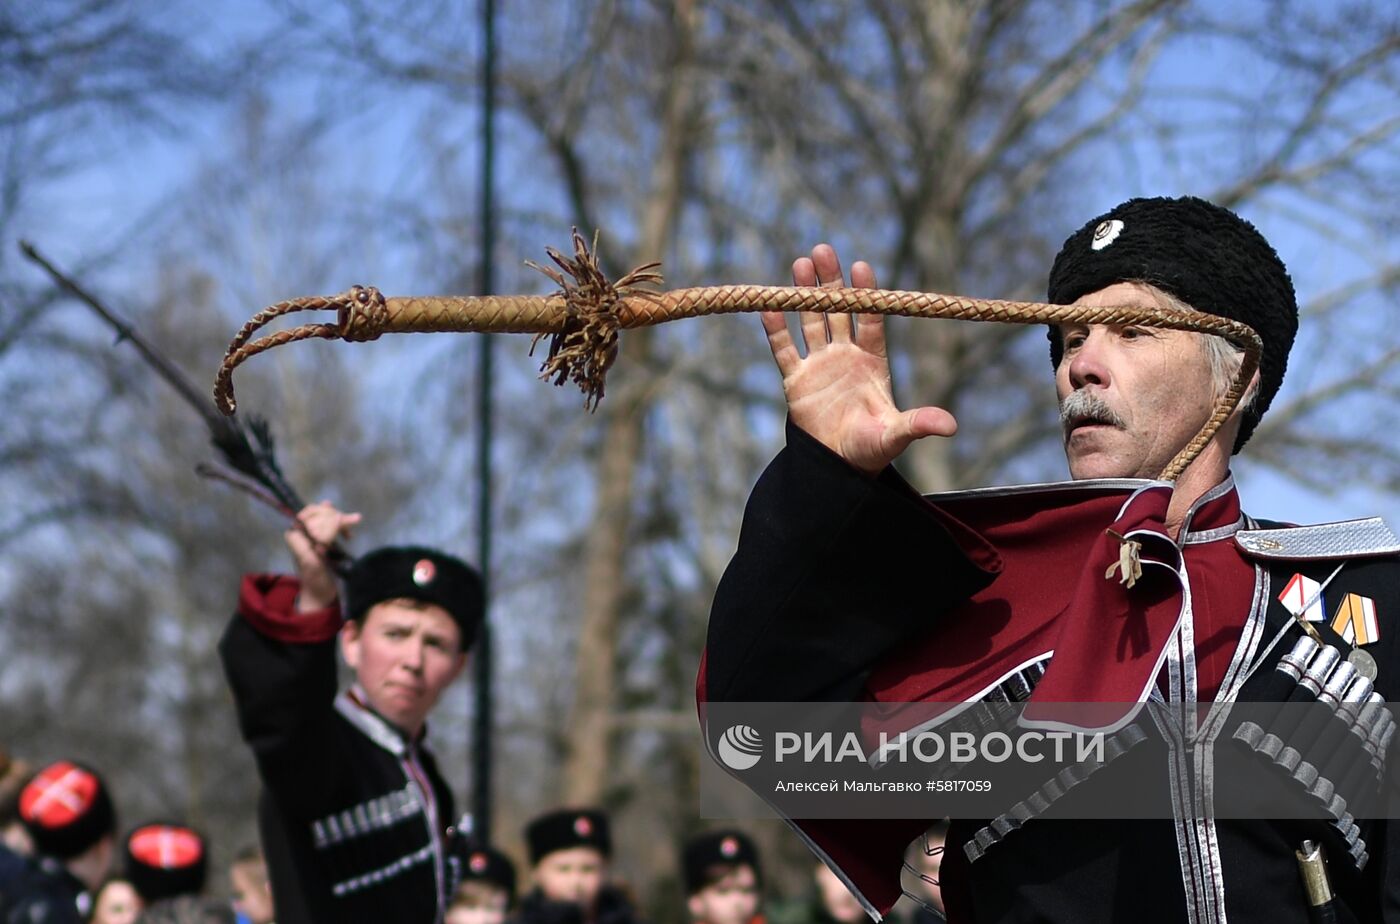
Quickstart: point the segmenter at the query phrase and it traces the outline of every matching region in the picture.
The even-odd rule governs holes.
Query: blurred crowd
[[[644,924],[633,893],[615,874],[610,817],[596,808],[553,808],[531,819],[524,830],[526,876],[518,876],[514,858],[473,837],[468,817],[454,825],[454,797],[424,740],[427,717],[467,662],[484,610],[484,588],[477,570],[450,554],[421,546],[383,547],[359,557],[343,574],[336,571],[333,548],[361,519],[324,501],[305,508],[284,536],[296,567],[292,574],[247,574],[219,649],[245,741],[253,752],[263,790],[256,808],[260,843],[237,849],[227,867],[211,875],[207,834],[181,819],[151,819],[127,829],[101,769],[70,758],[38,766],[0,755],[0,924],[271,924],[354,924],[387,921],[430,924]],[[764,865],[752,837],[735,828],[703,832],[678,845],[685,909],[653,909],[667,921],[709,924],[859,924],[867,912],[846,883],[815,860],[808,895],[766,903]],[[911,847],[908,863],[913,924],[942,919],[937,874],[943,843],[936,830]],[[348,690],[336,685],[337,656],[355,676]]]
[[[166,922],[270,924],[274,919],[266,865],[259,847],[250,845],[236,852],[222,884],[209,884],[209,843],[197,829],[171,820],[153,820],[137,824],[119,836],[117,806],[99,771],[74,760],[60,760],[38,768],[0,752],[0,920],[8,924],[34,924]]]
[[[0,924],[272,924],[277,918],[265,859],[258,844],[241,847],[224,870],[210,875],[210,844],[202,832],[175,820],[152,820],[121,830],[113,797],[98,769],[70,759],[38,767],[0,752]],[[644,924],[628,888],[612,876],[613,845],[608,815],[595,809],[557,809],[534,818],[525,829],[529,880],[524,882],[507,854],[458,835],[451,838],[446,873],[453,884],[444,924]],[[866,912],[845,884],[821,863],[814,864],[810,894],[780,901],[768,898],[762,860],[753,839],[738,829],[719,829],[695,836],[682,845],[680,877],[685,891],[684,917],[694,924],[860,924]],[[909,924],[930,924],[941,919],[937,877],[942,845],[937,828],[911,848],[907,865],[912,883]]]

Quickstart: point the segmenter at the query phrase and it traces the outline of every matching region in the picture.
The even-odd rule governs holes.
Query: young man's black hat
[[[762,874],[757,849],[751,840],[743,833],[737,830],[721,830],[701,834],[691,838],[685,844],[682,851],[682,864],[686,895],[694,895],[715,881],[721,875],[739,866],[746,864],[751,867],[758,883],[762,884]]]
[[[450,614],[459,627],[462,651],[467,650],[475,640],[484,610],[484,588],[479,572],[460,559],[433,549],[419,546],[379,548],[357,559],[345,581],[346,602],[345,615],[349,621],[360,621],[371,607],[387,600],[406,598],[439,605]]]
[[[497,886],[507,894],[508,904],[513,904],[515,898],[517,877],[514,865],[508,856],[494,848],[469,841],[464,841],[454,846],[453,851],[460,865],[459,882],[484,882]]]
[[[544,856],[555,851],[577,847],[589,847],[597,850],[606,858],[611,856],[611,840],[608,819],[601,811],[590,809],[575,810],[559,810],[537,817],[528,824],[525,833],[532,864],[537,864]]]

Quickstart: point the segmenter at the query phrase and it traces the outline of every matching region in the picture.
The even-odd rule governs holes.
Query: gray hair
[[[1213,395],[1217,401],[1224,397],[1233,383],[1243,360],[1244,351],[1222,336],[1213,334],[1199,334],[1209,367]],[[1188,313],[1198,312],[1197,310],[1176,296],[1150,283],[1138,279],[1137,284],[1144,286],[1163,309]],[[1258,396],[1258,382],[1250,384],[1239,404],[1239,409],[1247,411],[1252,408]]]

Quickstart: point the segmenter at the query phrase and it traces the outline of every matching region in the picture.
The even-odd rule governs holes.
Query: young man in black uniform
[[[533,887],[523,898],[510,924],[642,924],[628,896],[609,879],[612,842],[608,816],[600,811],[588,809],[562,809],[538,816],[526,826],[525,835],[530,857]]]
[[[762,867],[757,849],[752,840],[741,831],[727,829],[702,833],[687,840],[681,850],[683,882],[687,898],[687,911],[691,924],[764,924]]]
[[[447,910],[445,924],[504,924],[515,902],[516,886],[516,874],[514,864],[508,856],[493,848],[459,838],[453,846],[453,858],[457,871],[457,884]]]
[[[280,924],[389,921],[428,924],[441,920],[450,885],[445,838],[454,815],[452,795],[423,744],[427,716],[447,686],[462,672],[485,606],[478,572],[455,557],[422,547],[384,547],[359,558],[346,579],[343,612],[335,577],[321,553],[361,518],[322,502],[299,513],[304,530],[289,530],[285,538],[296,562],[297,576],[249,575],[243,580],[237,612],[219,647],[238,710],[241,730],[254,753],[263,785],[258,817]],[[350,689],[336,692],[336,642],[357,680]]]

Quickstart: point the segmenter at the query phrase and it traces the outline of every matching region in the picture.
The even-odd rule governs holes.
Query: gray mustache
[[[1125,426],[1125,421],[1103,399],[1093,392],[1081,389],[1071,393],[1060,403],[1060,420],[1063,428],[1068,428],[1071,422],[1088,420],[1121,428]]]

